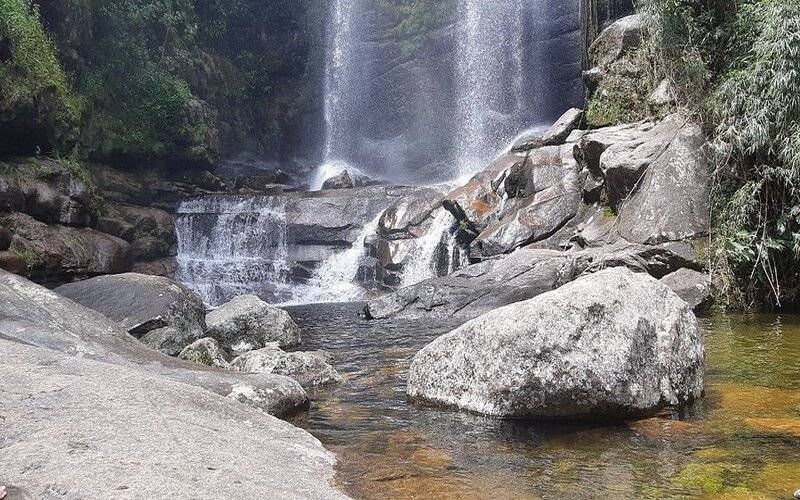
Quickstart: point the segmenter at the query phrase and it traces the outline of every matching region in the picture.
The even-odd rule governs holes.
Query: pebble
[[[800,489],[798,489],[794,494],[794,498],[797,500],[800,500]]]

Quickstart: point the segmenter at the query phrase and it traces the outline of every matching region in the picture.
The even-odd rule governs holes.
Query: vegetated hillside
[[[205,165],[245,148],[266,158],[284,158],[316,131],[306,125],[319,110],[318,74],[323,68],[324,2],[313,0],[243,1],[147,0],[77,0],[59,1],[1,0],[0,5],[0,88],[2,92],[0,126],[5,136],[0,154],[32,154],[36,152],[76,152],[81,156],[124,164],[158,160],[168,164]]]
[[[800,4],[794,0],[642,0],[638,8],[646,17],[646,37],[641,47],[627,56],[597,90],[588,105],[588,119],[598,125],[648,118],[670,110],[654,110],[648,103],[648,92],[659,82],[665,82],[678,107],[705,125],[709,138],[708,149],[714,171],[711,263],[724,303],[738,307],[797,307],[800,303],[800,192],[797,185],[800,180]]]

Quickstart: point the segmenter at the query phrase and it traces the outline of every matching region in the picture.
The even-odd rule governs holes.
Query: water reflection
[[[727,498],[789,498],[800,485],[800,343],[800,318],[792,316],[723,316],[702,320],[706,335],[708,376],[706,398],[680,414],[667,412],[654,418],[611,426],[583,426],[503,421],[452,411],[441,411],[408,404],[405,398],[405,378],[411,357],[424,345],[457,325],[425,322],[367,322],[357,318],[358,304],[299,307],[290,311],[306,333],[306,349],[326,349],[334,355],[336,368],[348,378],[347,383],[330,391],[314,393],[312,409],[294,422],[310,431],[338,455],[338,480],[343,490],[358,498],[675,498],[696,496]]]

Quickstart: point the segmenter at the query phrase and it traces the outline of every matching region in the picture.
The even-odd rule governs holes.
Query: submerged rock
[[[231,364],[231,368],[242,372],[275,374],[288,376],[296,380],[306,389],[339,383],[343,380],[336,370],[329,364],[324,356],[313,352],[285,352],[279,348],[277,344],[273,344],[261,349],[248,352],[234,359]]]
[[[118,323],[101,314],[18,276],[0,271],[0,304],[4,304],[0,319],[0,343],[20,343],[46,350],[67,354],[78,363],[80,358],[115,365],[112,370],[133,371],[198,387],[222,396],[231,397],[274,415],[281,415],[306,405],[308,398],[301,386],[290,378],[277,375],[235,373],[205,367],[173,358],[148,348],[134,338]],[[0,363],[6,358],[0,355]],[[3,378],[5,388],[8,379]]]
[[[206,328],[205,319],[205,306],[200,298],[193,292],[181,284],[164,277],[128,273],[117,275],[103,276],[58,287],[55,291],[118,322],[134,336],[140,338],[151,332],[162,329],[153,336],[169,339],[165,341],[172,344],[167,350],[171,354],[177,355],[183,347],[202,337]]]
[[[207,335],[215,339],[226,349],[235,354],[241,354],[246,352],[263,348],[271,342],[277,342],[281,348],[297,347],[301,342],[301,333],[299,328],[287,312],[270,305],[253,295],[246,295],[238,297],[208,313],[206,321],[208,327]]]
[[[231,365],[226,361],[218,342],[212,338],[206,338],[200,339],[187,346],[179,353],[178,358],[190,362],[221,368],[227,368]]]
[[[646,415],[666,406],[683,405],[702,395],[704,351],[697,321],[687,304],[666,286],[649,276],[618,268],[598,272],[531,300],[492,311],[437,339],[414,356],[409,375],[408,392],[410,397],[493,416],[547,418],[613,418]]]

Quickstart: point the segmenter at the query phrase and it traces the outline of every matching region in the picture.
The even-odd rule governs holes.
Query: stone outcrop
[[[285,352],[278,347],[277,343],[273,343],[264,348],[247,352],[236,358],[231,363],[231,368],[242,372],[275,374],[291,377],[307,390],[312,388],[325,386],[339,383],[344,380],[322,355],[312,352]]]
[[[697,321],[687,304],[666,286],[651,277],[620,268],[598,272],[533,299],[494,310],[437,339],[414,357],[409,374],[408,393],[411,398],[499,417],[557,419],[564,418],[585,419],[636,417],[652,413],[666,406],[682,406],[703,395],[704,349]]]
[[[29,215],[21,213],[0,213],[0,224],[12,234],[11,251],[26,261],[27,274],[43,281],[61,281],[105,274],[126,272],[130,270],[132,265],[130,245],[123,240],[90,228],[79,228],[61,225],[49,225],[35,219]]]
[[[104,214],[99,218],[95,227],[102,232],[121,238],[131,244],[133,257],[136,261],[147,262],[176,255],[176,235],[174,219],[171,214],[159,209],[132,205],[118,205],[114,204],[107,207]]]
[[[281,348],[296,347],[301,343],[301,333],[299,328],[291,318],[287,312],[270,305],[253,295],[247,295],[238,297],[208,313],[205,320],[208,327],[207,335],[215,339],[226,349],[234,354],[241,354],[250,351],[265,348],[269,343],[276,342]]]
[[[96,361],[104,365],[113,365],[110,371],[121,369],[198,387],[219,395],[240,401],[275,415],[281,415],[305,406],[308,400],[301,386],[291,378],[275,375],[241,374],[213,369],[175,359],[144,346],[117,323],[106,316],[18,276],[0,270],[0,301],[3,305],[3,313],[0,318],[0,342],[9,341],[69,355],[76,364],[81,359]]]
[[[98,312],[119,323],[132,335],[138,338],[147,337],[148,344],[170,355],[176,355],[187,345],[203,337],[206,329],[205,313],[206,309],[202,301],[196,294],[177,282],[161,277],[130,273],[117,275],[103,276],[58,287],[55,291],[59,294]]]
[[[364,314],[370,319],[462,318],[468,320],[493,309],[532,298],[555,289],[585,274],[591,274],[608,268],[623,267],[660,278],[685,267],[701,269],[704,264],[697,261],[690,245],[672,244],[649,246],[619,242],[606,246],[566,252],[549,249],[522,248],[502,258],[491,259],[459,270],[448,276],[429,280],[368,301]]]
[[[8,498],[161,498],[184,499],[212,497],[224,492],[226,498],[346,499],[331,486],[336,458],[308,433],[263,412],[195,386],[165,377],[148,367],[114,364],[78,357],[7,340],[6,319],[0,321],[0,352],[0,398],[3,402],[3,451],[0,455],[0,484],[8,485]],[[225,375],[244,381],[242,373]]]
[[[584,118],[584,113],[582,109],[572,108],[567,111],[546,131],[542,137],[542,145],[546,146],[559,145],[564,144],[567,140],[572,132],[580,127]]]

